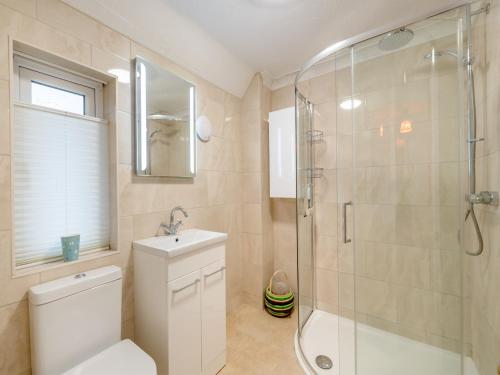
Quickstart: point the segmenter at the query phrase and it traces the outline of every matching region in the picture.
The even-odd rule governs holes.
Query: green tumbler
[[[74,235],[70,235],[61,237],[61,243],[64,261],[66,262],[78,260],[79,256],[80,242],[80,237],[79,233]]]

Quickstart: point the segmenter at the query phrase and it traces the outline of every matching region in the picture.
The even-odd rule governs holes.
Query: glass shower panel
[[[461,375],[462,325],[462,253],[458,238],[462,218],[460,184],[460,142],[463,125],[463,70],[462,9],[447,12],[392,33],[368,40],[353,47],[353,93],[359,104],[354,113],[353,129],[354,223],[354,269],[356,337],[356,374],[361,375],[422,375]]]
[[[314,269],[313,234],[313,197],[312,174],[312,147],[309,141],[312,128],[312,123],[313,105],[297,91],[296,94],[296,129],[297,151],[296,157],[297,169],[297,184],[296,188],[297,194],[297,246],[298,252],[297,256],[298,260],[298,300],[299,304],[298,315],[298,325],[300,334],[304,325],[314,309]]]

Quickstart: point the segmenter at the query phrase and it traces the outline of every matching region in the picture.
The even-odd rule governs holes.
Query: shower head
[[[385,34],[383,38],[379,41],[378,46],[381,50],[388,51],[399,49],[407,44],[413,39],[414,35],[413,31],[409,29],[405,28],[401,28]]]
[[[432,51],[424,56],[424,59],[429,60],[429,59],[433,61],[433,62],[438,58],[445,56],[450,56],[456,59],[458,59],[458,55],[457,52],[451,50],[437,51],[433,49],[432,50]]]

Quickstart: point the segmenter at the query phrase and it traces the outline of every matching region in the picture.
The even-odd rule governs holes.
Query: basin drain
[[[331,369],[333,365],[333,363],[331,359],[328,356],[324,355],[318,355],[315,360],[317,365],[322,369]]]

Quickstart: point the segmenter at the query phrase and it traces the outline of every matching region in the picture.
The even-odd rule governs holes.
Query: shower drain
[[[331,359],[328,356],[324,355],[318,355],[315,360],[317,365],[322,369],[331,369],[333,365],[333,363]]]

